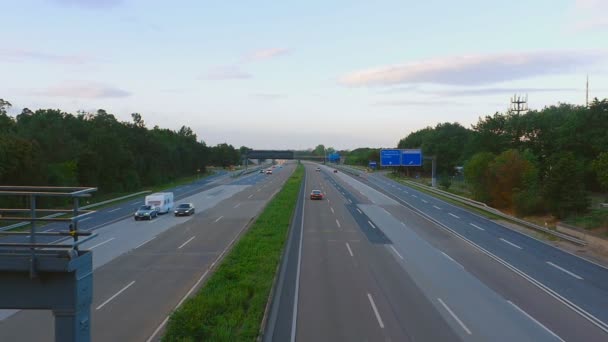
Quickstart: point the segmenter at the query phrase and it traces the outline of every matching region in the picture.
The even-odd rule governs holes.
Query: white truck
[[[145,197],[145,205],[149,205],[155,208],[158,213],[161,214],[167,213],[173,209],[174,205],[174,197],[172,192],[162,192],[158,193],[154,193],[149,195]]]

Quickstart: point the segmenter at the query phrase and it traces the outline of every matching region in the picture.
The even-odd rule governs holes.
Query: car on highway
[[[338,171],[339,170],[335,169],[334,168],[333,173],[338,173]]]
[[[259,173],[263,173],[261,174],[265,173],[265,170],[264,169],[260,169],[259,172]]]
[[[174,212],[175,216],[189,216],[194,214],[195,212],[195,208],[193,204],[191,203],[183,203],[178,205]]]
[[[323,198],[323,193],[319,190],[312,190],[311,194],[310,195],[310,199],[313,200],[322,200]]]
[[[271,169],[267,169],[269,170],[266,170],[266,174],[269,175],[273,173]]]
[[[136,221],[141,220],[150,220],[157,217],[158,216],[158,212],[154,206],[148,205],[142,205],[134,214],[134,218]]]
[[[319,172],[322,170],[320,169],[322,168],[318,167],[314,170]]]

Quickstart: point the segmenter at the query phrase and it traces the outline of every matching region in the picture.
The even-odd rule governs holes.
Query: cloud
[[[244,61],[249,62],[266,60],[285,55],[291,52],[285,48],[269,48],[271,49],[266,49],[254,51],[244,57]]]
[[[40,96],[59,97],[82,98],[94,99],[97,98],[119,98],[131,96],[131,93],[122,89],[97,82],[75,81],[69,81],[40,90],[34,90],[29,92],[30,95]]]
[[[109,8],[117,6],[123,3],[123,0],[53,0],[51,1],[61,5],[78,7],[92,9],[105,8]]]
[[[575,0],[575,4],[573,13],[575,19],[567,24],[568,29],[576,33],[587,31],[599,31],[608,29],[608,19],[605,15],[606,11],[608,11],[608,1],[604,0]]]
[[[208,80],[229,80],[248,79],[252,77],[251,74],[247,73],[236,66],[218,66],[209,69],[206,73],[200,76],[199,79]]]
[[[288,97],[284,94],[274,93],[257,93],[251,95],[257,98],[269,100],[275,100],[282,99]]]
[[[428,106],[434,107],[437,106],[463,106],[467,104],[459,102],[453,101],[439,101],[432,99],[429,100],[425,101],[398,100],[391,100],[379,101],[372,104],[375,106],[419,106],[417,107]]]
[[[432,93],[441,96],[479,96],[499,94],[529,93],[552,93],[575,92],[580,91],[580,89],[574,88],[477,88],[473,89],[462,89],[440,90]]]
[[[55,54],[38,51],[23,49],[12,49],[0,48],[0,60],[11,62],[38,61],[62,64],[83,64],[89,62],[93,58],[83,55],[65,55]]]
[[[596,50],[581,51],[550,51],[519,53],[510,53],[487,55],[472,55],[447,58],[440,58],[357,71],[347,74],[340,79],[340,83],[347,86],[386,86],[404,84],[421,84],[425,83],[449,85],[482,85],[522,79],[538,76],[567,73],[600,62],[608,56],[606,51]]]

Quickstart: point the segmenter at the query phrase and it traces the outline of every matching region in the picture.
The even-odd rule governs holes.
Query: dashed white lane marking
[[[109,303],[111,301],[121,294],[123,292],[133,285],[136,282],[134,281],[133,281],[127,285],[100,305],[95,309],[98,310],[99,310]]]
[[[423,199],[422,198],[422,202],[427,203],[429,202],[427,201]]]
[[[470,225],[480,230],[484,231],[485,229],[472,223],[470,223]]]
[[[563,268],[549,261],[546,262],[546,263],[564,272],[565,273],[569,274],[571,276],[580,280],[583,280],[583,278],[574,273]]]
[[[390,247],[397,256],[403,260],[404,260],[403,256],[396,250],[394,246],[390,245]]]
[[[434,208],[440,210],[441,210],[441,208],[435,205],[433,205]]]
[[[500,238],[501,241],[512,246],[513,247],[520,249],[521,249],[523,248],[505,239],[501,238]]]
[[[459,219],[461,218],[456,215],[452,213],[448,213],[449,215],[455,218]]]
[[[361,210],[357,208],[358,209],[356,209],[358,213],[359,211],[359,214],[363,214]]]
[[[335,220],[338,227],[339,228],[341,228],[341,225],[338,219]]]
[[[107,212],[110,213],[123,209],[121,208],[117,208],[109,211]]]
[[[100,246],[105,244],[115,239],[113,236],[112,238],[111,238],[107,240],[97,244],[89,248],[90,249],[92,250],[93,249]]]
[[[331,212],[334,213],[335,213],[334,209],[332,208],[334,207],[330,207]]]
[[[441,253],[447,258],[453,262],[453,263],[457,264],[460,268],[464,269],[464,266],[459,263],[455,260],[449,256],[449,255],[442,251]]]
[[[368,298],[370,302],[370,304],[374,312],[379,325],[382,329],[384,328],[384,324],[380,315],[378,311],[374,301],[370,293],[367,293]]]
[[[368,223],[372,228],[376,229],[376,227],[372,222],[368,220]]]
[[[537,324],[560,341],[565,342],[563,339],[556,334],[541,323],[531,316],[526,312],[510,301],[508,299],[507,302],[524,315]]]
[[[218,217],[214,222],[216,223],[222,219],[224,217],[222,216]]]
[[[248,199],[251,199],[253,196],[253,194],[252,194],[248,196]]]
[[[238,208],[241,204],[242,203],[238,203],[232,208],[236,208],[234,209]]]
[[[183,248],[185,246],[195,238],[195,236],[193,236],[190,238],[177,248],[179,249]]]
[[[354,257],[354,255],[350,246],[348,242],[345,243],[349,253],[351,257]]]
[[[468,328],[460,319],[447,305],[441,298],[437,298],[437,299],[439,302],[446,310],[459,324],[467,334],[471,335],[472,333]]]
[[[155,239],[156,237],[155,235],[154,237],[148,240],[147,240],[135,247],[135,249],[139,248],[151,241]]]

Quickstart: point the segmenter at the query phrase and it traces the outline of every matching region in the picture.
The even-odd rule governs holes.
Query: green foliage
[[[319,144],[313,149],[312,153],[315,155],[319,156],[323,156],[325,153],[325,146],[323,144]]]
[[[548,161],[550,167],[544,185],[544,195],[549,209],[552,214],[559,218],[563,218],[570,214],[583,212],[587,209],[589,202],[584,186],[584,176],[581,162],[577,161],[572,152],[561,152],[552,156]]]
[[[480,152],[471,157],[464,167],[464,173],[465,181],[470,185],[474,200],[475,199],[482,202],[489,202],[491,199],[490,191],[491,187],[490,165],[493,161],[495,157],[492,153],[486,152]]]
[[[207,165],[227,166],[240,163],[240,152],[230,145],[224,144],[209,148],[202,142],[198,142],[195,134],[189,127],[183,126],[177,131],[159,128],[147,129],[141,114],[137,113],[130,114],[133,122],[120,122],[112,114],[101,109],[94,113],[79,112],[75,115],[55,109],[41,109],[33,112],[26,108],[15,119],[6,114],[11,103],[0,99],[0,184],[35,184],[71,186],[97,186],[100,193],[129,191],[144,186],[151,186],[194,174],[199,170],[204,173]]]
[[[369,161],[374,161],[379,162],[379,149],[367,148],[359,148],[351,151],[345,152],[341,154],[345,156],[345,163],[352,165],[368,166]]]
[[[257,338],[264,311],[287,234],[292,215],[295,208],[304,171],[300,164],[295,172],[286,183],[283,188],[269,204],[253,225],[238,242],[195,296],[189,299],[171,315],[163,341],[253,341]]]
[[[439,178],[439,186],[443,188],[444,190],[448,190],[451,187],[452,183],[450,176],[446,174],[442,174]]]
[[[607,151],[600,154],[593,162],[592,166],[597,176],[598,183],[600,184],[603,190],[608,191],[608,151]]]

